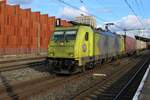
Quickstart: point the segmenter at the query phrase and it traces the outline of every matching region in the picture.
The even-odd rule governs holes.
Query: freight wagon
[[[140,40],[136,40],[136,50],[138,51],[142,50],[146,48],[146,42]]]
[[[125,41],[124,45],[125,43],[125,54],[129,54],[127,55],[134,54],[136,51],[136,39],[133,38],[128,36],[125,36],[124,40],[125,39],[124,43]]]
[[[101,63],[104,60],[108,59],[112,59],[119,56],[124,50],[124,46],[123,41],[124,39],[117,35],[109,31],[108,32],[97,30],[96,31],[94,30],[89,26],[81,25],[77,25],[79,26],[65,27],[57,27],[50,41],[50,43],[48,49],[48,57],[49,63],[52,68],[51,70],[53,70],[57,73],[63,73],[67,74],[69,73],[73,73],[77,71],[83,71],[87,68],[93,68],[97,63]]]
[[[146,44],[148,49],[150,49],[150,42],[147,42]]]

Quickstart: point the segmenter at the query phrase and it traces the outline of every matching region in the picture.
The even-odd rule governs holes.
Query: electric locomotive
[[[75,26],[67,27],[56,27],[55,32],[54,32],[52,37],[50,40],[48,48],[48,55],[49,67],[56,73],[61,73],[66,74],[75,73],[81,71],[85,71],[86,68],[92,68],[97,64],[102,62],[107,59],[112,59],[120,55],[120,53],[124,51],[124,47],[123,42],[124,40],[117,35],[112,33],[113,32],[107,31],[95,30],[91,27],[87,25],[73,25]]]

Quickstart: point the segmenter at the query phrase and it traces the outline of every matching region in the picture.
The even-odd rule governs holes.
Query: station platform
[[[150,64],[146,72],[145,71],[145,75],[144,75],[142,80],[139,86],[137,91],[132,100],[150,100]]]

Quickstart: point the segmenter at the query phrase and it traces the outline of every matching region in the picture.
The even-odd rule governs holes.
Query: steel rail
[[[150,59],[150,57],[148,58],[147,58],[140,68],[138,70],[128,82],[120,91],[115,97],[113,100],[118,100],[119,98],[125,90],[125,88],[126,90],[131,83],[132,83],[135,78],[146,64],[147,64]]]

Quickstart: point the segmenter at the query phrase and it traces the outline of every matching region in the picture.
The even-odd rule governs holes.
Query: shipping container
[[[127,36],[125,38],[125,52],[129,54],[134,53],[136,50],[136,40],[134,38]]]
[[[146,42],[142,43],[144,44],[143,47],[143,49],[146,49],[147,47]]]
[[[150,48],[150,42],[147,42],[146,45],[149,50]]]
[[[136,40],[136,48],[137,50],[141,50],[142,48],[142,41],[138,40]]]

